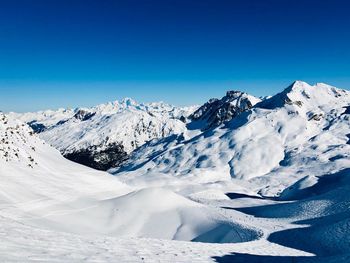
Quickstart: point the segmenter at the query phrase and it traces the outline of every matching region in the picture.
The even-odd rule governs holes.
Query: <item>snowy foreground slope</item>
[[[116,177],[71,162],[62,157],[60,153],[35,136],[32,130],[26,125],[3,114],[0,114],[0,132],[2,140],[0,146],[0,201],[1,207],[0,214],[1,226],[0,257],[1,261],[27,261],[34,260],[51,261],[71,261],[97,257],[100,250],[106,250],[106,243],[110,242],[111,250],[105,255],[99,255],[102,259],[106,257],[141,260],[148,254],[142,256],[142,246],[146,251],[162,247],[171,254],[161,256],[169,258],[175,257],[176,243],[162,240],[152,242],[141,239],[146,237],[174,240],[194,240],[204,242],[243,242],[257,239],[261,234],[256,228],[233,222],[225,214],[219,213],[213,208],[189,199],[166,188],[151,188],[141,189],[124,185]],[[202,255],[201,249],[197,247],[198,255],[191,254],[192,243],[180,243],[184,250],[188,250],[188,255],[181,255],[187,260],[193,257],[208,259],[210,255]],[[84,246],[90,247],[88,251],[83,250]]]
[[[206,127],[201,131],[185,130],[181,135],[173,134],[159,140],[152,140],[134,152],[126,165],[116,171],[115,177],[66,160],[59,152],[37,137],[28,126],[10,116],[0,114],[0,226],[0,262],[251,262],[350,262],[350,127],[349,92],[323,84],[311,86],[303,82],[296,82],[281,93],[250,107],[236,115],[229,113],[232,118],[215,129]],[[217,111],[207,111],[217,116]],[[212,118],[204,117],[205,123]]]
[[[104,170],[117,166],[125,160],[130,152],[150,140],[156,138],[161,138],[173,134],[179,134],[185,130],[185,125],[184,120],[197,107],[179,108],[163,103],[158,103],[140,104],[128,98],[121,101],[117,101],[99,105],[91,108],[61,109],[54,111],[50,110],[38,112],[20,114],[14,113],[10,113],[11,117],[19,119],[24,122],[28,123],[45,141],[60,151],[63,155],[69,159],[77,162],[97,169]]]

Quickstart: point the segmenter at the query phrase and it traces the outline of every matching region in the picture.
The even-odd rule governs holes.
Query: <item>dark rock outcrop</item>
[[[202,122],[203,127],[201,127],[203,130],[215,127],[225,122],[229,121],[241,113],[253,107],[253,105],[260,100],[241,91],[228,91],[224,97],[220,99],[211,99],[206,103],[199,108],[192,114],[188,117],[192,122],[189,127],[197,128],[199,122]]]
[[[124,162],[127,158],[127,154],[124,150],[123,145],[115,143],[111,143],[101,149],[101,147],[95,145],[73,152],[65,154],[64,155],[67,159],[99,170],[107,170],[112,167],[117,167]]]
[[[95,112],[91,112],[81,109],[80,109],[75,113],[74,118],[75,118],[82,121],[85,121],[91,118],[96,114]]]
[[[32,128],[35,133],[40,133],[46,130],[47,128],[46,126],[40,123],[39,123],[36,120],[26,123]]]

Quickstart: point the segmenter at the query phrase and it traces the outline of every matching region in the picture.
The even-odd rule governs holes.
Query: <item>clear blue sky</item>
[[[142,102],[161,100],[178,105],[200,104],[209,98],[223,95],[226,90],[233,89],[243,90],[258,96],[276,93],[295,79],[300,79],[310,82],[324,82],[345,88],[350,88],[350,1],[282,0],[162,0],[158,1],[134,0],[0,0],[0,109],[4,111],[24,111],[63,107],[89,106],[126,97],[131,97]]]

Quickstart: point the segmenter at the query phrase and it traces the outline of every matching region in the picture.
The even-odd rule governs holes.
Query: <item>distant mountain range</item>
[[[174,133],[178,134],[184,131],[186,128],[184,121],[194,108],[190,107],[179,108],[163,103],[159,103],[139,104],[128,98],[119,102],[117,101],[90,108],[62,109],[55,111],[50,110],[23,114],[10,113],[10,115],[23,121],[29,124],[40,137],[59,150],[66,158],[97,169],[104,170],[120,165],[127,158],[129,153],[146,142],[152,139],[164,137]]]

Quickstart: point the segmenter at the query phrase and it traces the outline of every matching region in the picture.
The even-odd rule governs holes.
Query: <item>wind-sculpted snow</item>
[[[64,210],[61,208],[56,207],[57,211],[48,213],[47,210],[37,210],[35,214],[41,217],[31,219],[30,224],[39,226],[46,225],[57,230],[66,231],[81,234],[102,234],[110,236],[125,237],[148,237],[175,240],[180,240],[213,243],[235,243],[251,241],[259,238],[259,233],[256,229],[250,228],[231,222],[223,217],[222,218],[210,208],[190,200],[169,190],[160,188],[148,188],[135,191],[123,196],[99,201],[91,201],[82,208],[80,202],[73,202]],[[216,235],[209,233],[217,231]],[[66,225],[64,222],[70,222]]]

